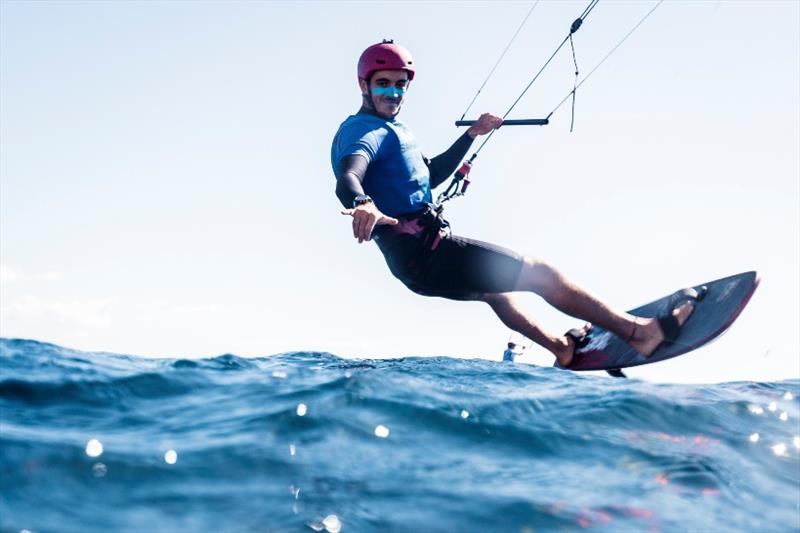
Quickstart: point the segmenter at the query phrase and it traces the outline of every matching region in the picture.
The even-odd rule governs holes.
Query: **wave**
[[[0,446],[0,531],[385,531],[534,531],[585,528],[602,531],[658,530],[788,531],[800,528],[800,379],[768,383],[740,382],[701,386],[653,384],[634,380],[619,380],[527,365],[443,357],[349,361],[324,352],[297,352],[247,359],[230,354],[204,359],[156,359],[116,354],[83,352],[32,340],[0,339]]]

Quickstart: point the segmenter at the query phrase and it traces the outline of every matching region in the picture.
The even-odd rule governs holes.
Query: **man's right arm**
[[[341,158],[336,176],[337,180],[336,187],[336,194],[342,204],[346,208],[352,208],[354,199],[358,196],[365,194],[362,184],[369,163],[363,155],[355,154]]]
[[[360,243],[371,240],[375,225],[394,225],[398,223],[397,219],[384,215],[371,201],[357,206],[352,205],[357,196],[365,194],[362,184],[368,164],[366,157],[359,155],[350,155],[342,158],[336,175],[337,181],[336,192],[337,196],[345,208],[342,214],[353,217],[353,235]]]

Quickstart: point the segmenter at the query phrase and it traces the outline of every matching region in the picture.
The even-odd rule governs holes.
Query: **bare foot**
[[[664,333],[656,318],[638,318],[635,332],[633,337],[629,344],[639,353],[647,357],[653,354],[660,345],[665,339]],[[694,306],[692,302],[687,302],[673,310],[673,315],[681,326],[684,324],[694,310]]]
[[[572,361],[576,346],[575,340],[569,336],[565,335],[556,340],[554,348],[552,351],[556,358],[559,365],[563,368],[567,368]],[[592,327],[592,324],[586,323],[585,325],[578,329],[580,332],[579,336],[587,334]]]

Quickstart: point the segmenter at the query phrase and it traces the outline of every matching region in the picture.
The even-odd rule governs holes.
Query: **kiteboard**
[[[567,369],[577,371],[604,370],[613,376],[624,377],[619,369],[658,362],[690,352],[716,339],[730,327],[744,309],[759,284],[759,279],[755,271],[749,271],[699,285],[693,288],[700,293],[705,286],[705,296],[694,304],[694,310],[681,329],[678,338],[670,343],[664,343],[649,357],[642,356],[622,339],[609,331],[597,326],[592,327],[580,343],[570,364]],[[633,309],[628,313],[642,317],[655,317],[669,309],[671,294],[662,298]]]

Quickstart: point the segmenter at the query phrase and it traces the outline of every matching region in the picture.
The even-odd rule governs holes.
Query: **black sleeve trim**
[[[365,194],[362,184],[369,164],[365,156],[356,154],[343,157],[340,161],[336,176],[337,180],[336,189],[336,194],[343,206],[348,209],[353,207],[353,201],[356,196]]]

